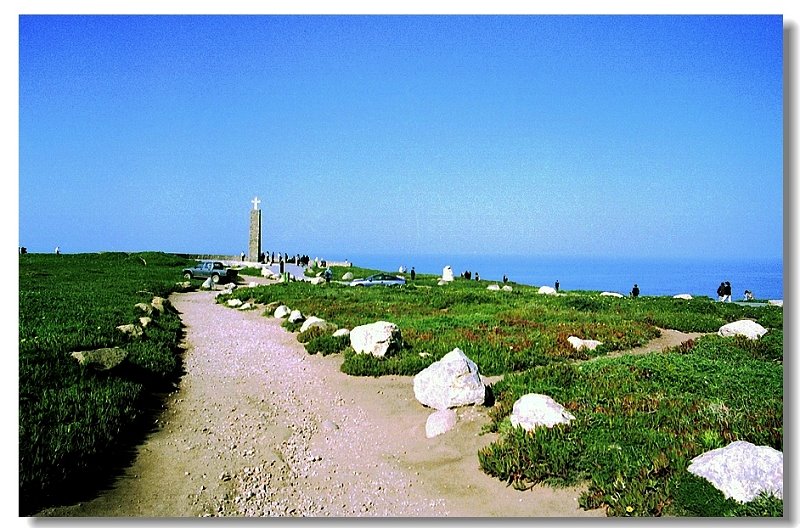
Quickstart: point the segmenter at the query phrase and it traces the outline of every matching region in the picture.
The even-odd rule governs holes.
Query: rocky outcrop
[[[457,421],[457,417],[456,412],[450,409],[445,409],[441,410],[438,410],[430,415],[426,421],[426,437],[431,438],[446,433],[454,427]]]
[[[611,292],[605,291],[600,293],[600,296],[605,296],[617,298],[622,298],[625,296],[621,294],[616,292]]]
[[[550,428],[557,424],[568,423],[575,417],[570,413],[560,404],[547,395],[533,393],[524,395],[514,403],[510,420],[512,425],[521,427],[527,431],[529,431],[537,427],[544,426]]]
[[[104,348],[88,351],[73,352],[71,356],[77,360],[80,365],[102,371],[110,370],[123,362],[127,356],[127,352],[118,347],[112,348]]]
[[[762,491],[783,499],[783,453],[768,446],[757,446],[748,442],[736,441],[725,447],[707,452],[693,459],[687,469],[690,473],[706,479],[715,487],[721,491],[726,498],[731,498],[741,502],[750,502]]]
[[[152,318],[145,316],[143,316],[139,318],[139,322],[142,328],[146,328],[152,321]]]
[[[280,305],[275,309],[274,314],[273,314],[275,318],[277,318],[281,319],[285,317],[288,317],[291,312],[291,311],[288,306],[284,305]]]
[[[556,290],[552,287],[548,286],[542,286],[538,289],[537,293],[547,295],[557,295],[557,294]]]
[[[720,327],[718,334],[724,337],[728,337],[740,335],[752,340],[758,339],[768,331],[763,326],[751,320],[739,320]]]
[[[357,354],[369,354],[379,357],[383,357],[398,349],[401,344],[402,338],[400,330],[395,323],[383,321],[380,321],[370,324],[358,326],[352,329],[350,333],[350,342],[352,347]]]
[[[590,350],[594,350],[598,346],[604,344],[601,342],[596,340],[584,339],[579,338],[575,336],[569,336],[567,339],[574,349],[579,350],[586,348]]]
[[[346,281],[350,281],[354,279],[354,276],[352,272],[347,272],[342,276],[342,280]]]
[[[471,360],[459,349],[455,348],[441,359],[427,367],[415,376],[413,382],[414,393],[417,400],[424,405],[440,410],[466,405],[484,404],[486,391],[479,374],[477,365]]]
[[[688,300],[692,300],[694,298],[689,294],[676,294],[678,295],[674,295],[673,298],[678,299]]]

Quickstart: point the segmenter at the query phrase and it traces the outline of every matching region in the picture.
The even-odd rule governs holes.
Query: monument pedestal
[[[254,209],[250,211],[250,225],[248,251],[248,260],[254,262],[258,262],[261,252],[261,244],[262,240],[261,227],[261,210],[257,208],[260,201],[256,196],[252,202],[254,205]]]

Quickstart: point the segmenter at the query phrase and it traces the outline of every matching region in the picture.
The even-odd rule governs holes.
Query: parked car
[[[200,261],[194,268],[186,268],[182,271],[184,279],[189,280],[194,278],[199,279],[204,279],[210,277],[214,283],[235,282],[238,275],[238,270],[227,267],[220,261]]]
[[[391,286],[399,286],[407,284],[405,278],[387,274],[380,273],[361,279],[355,279],[350,282],[350,286],[372,286],[376,285]]]

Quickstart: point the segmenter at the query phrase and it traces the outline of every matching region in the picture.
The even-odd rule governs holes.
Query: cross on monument
[[[261,202],[257,197],[254,197],[254,199],[250,201],[252,202],[254,206],[254,210],[258,210],[258,204],[262,203]]]

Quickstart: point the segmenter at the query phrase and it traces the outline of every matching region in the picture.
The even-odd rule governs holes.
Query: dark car
[[[201,279],[210,278],[214,283],[235,282],[238,275],[238,270],[226,267],[222,262],[216,261],[201,261],[195,267],[182,269],[183,276],[186,280],[190,280],[194,278]]]
[[[355,279],[350,282],[350,286],[372,286],[376,285],[393,286],[399,286],[407,284],[405,278],[387,274],[380,273],[361,279]]]

